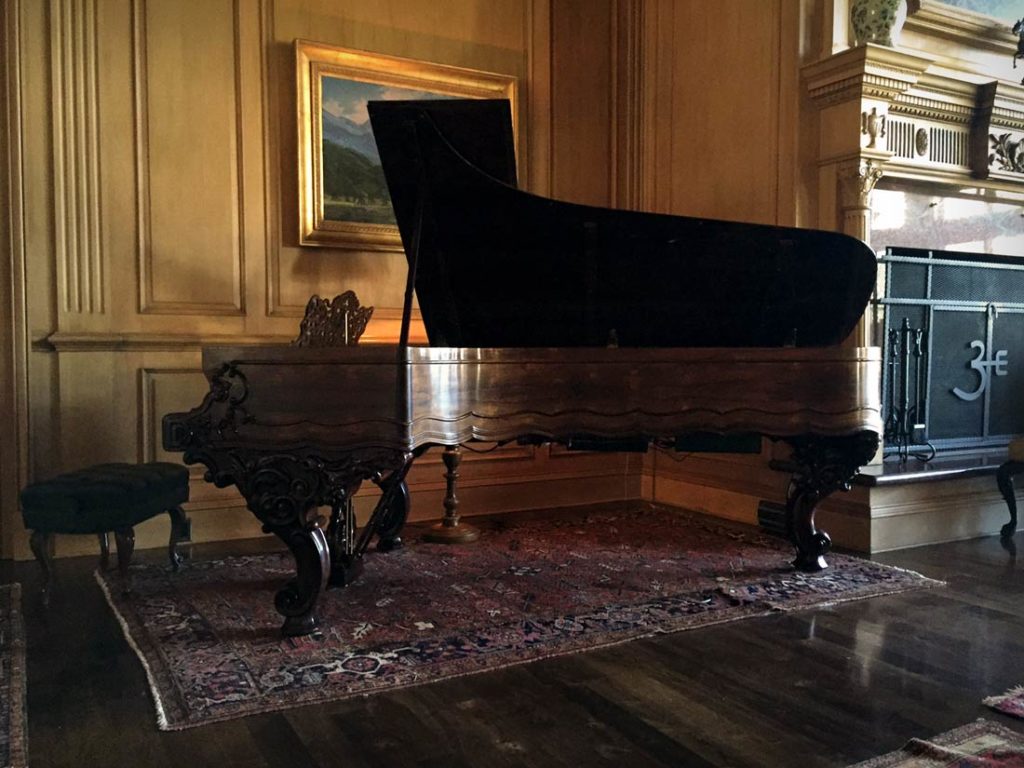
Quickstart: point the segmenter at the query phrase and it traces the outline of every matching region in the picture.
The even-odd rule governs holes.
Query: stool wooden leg
[[[109,542],[108,535],[106,532],[102,532],[97,534],[100,546],[101,553],[100,562],[102,570],[106,571],[109,566]]]
[[[131,591],[130,575],[129,568],[135,542],[135,535],[132,527],[126,527],[114,531],[118,560],[118,567],[121,575],[123,592],[127,593]]]
[[[1008,461],[1001,465],[997,472],[997,483],[1000,491],[1007,505],[1010,517],[1010,521],[1001,528],[1001,537],[1005,539],[1013,536],[1017,528],[1017,509],[1013,476],[1024,471],[1024,462]]]
[[[177,545],[179,541],[188,537],[189,521],[183,509],[179,506],[167,510],[171,520],[171,527],[169,545],[169,558],[172,569],[177,573],[184,558],[177,550]]]
[[[52,534],[36,530],[30,534],[30,546],[33,553],[40,565],[43,573],[43,583],[40,591],[43,605],[48,607],[49,603],[52,574],[52,563],[50,555],[50,545]]]

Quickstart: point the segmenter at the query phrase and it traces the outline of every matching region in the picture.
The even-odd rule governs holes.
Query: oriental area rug
[[[1000,695],[989,697],[983,700],[984,704],[996,710],[1006,714],[1020,718],[1024,718],[1024,686],[1017,686]]]
[[[1024,736],[997,724],[981,719],[973,723],[942,734],[929,740],[912,739],[899,750],[855,765],[849,768],[1024,768]]]
[[[23,768],[27,764],[26,677],[25,636],[23,618],[21,612],[21,591],[19,583],[0,585],[0,766],[7,768]]]
[[[488,522],[476,543],[458,546],[415,542],[388,554],[369,553],[360,579],[345,589],[327,591],[321,599],[322,632],[303,638],[284,639],[278,634],[282,619],[273,608],[273,594],[293,574],[294,562],[288,553],[194,561],[176,574],[161,565],[133,565],[134,594],[122,596],[116,576],[96,575],[149,676],[161,729],[174,730],[256,713],[395,689],[696,627],[940,584],[918,574],[834,553],[830,568],[819,574],[795,573],[788,564],[793,552],[782,542],[710,523],[698,517],[648,505],[625,506],[620,511],[554,512],[549,515],[508,516]]]

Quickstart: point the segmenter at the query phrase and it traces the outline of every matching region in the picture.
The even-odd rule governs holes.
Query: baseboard
[[[460,516],[469,517],[475,515],[641,499],[641,478],[639,472],[602,474],[591,471],[572,475],[524,475],[504,478],[500,480],[478,478],[460,482],[458,493]],[[221,492],[185,506],[192,523],[193,544],[263,537],[259,521],[246,509],[238,494]],[[410,485],[411,502],[410,521],[440,519],[444,512],[445,482],[431,480]],[[168,545],[169,518],[164,514],[135,526],[136,550],[164,548]],[[55,537],[55,557],[98,555],[99,548],[96,536],[59,535]],[[379,496],[379,491],[370,484],[355,497],[357,517],[360,524],[364,523]],[[32,554],[27,551],[21,559],[30,559]]]

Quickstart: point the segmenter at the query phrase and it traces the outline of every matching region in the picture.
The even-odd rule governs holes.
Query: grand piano
[[[606,209],[538,197],[517,188],[508,102],[483,100],[371,102],[371,118],[409,266],[401,337],[396,345],[316,347],[299,345],[209,347],[202,354],[210,391],[194,410],[164,416],[163,446],[207,467],[206,479],[219,486],[236,485],[266,532],[279,536],[294,555],[297,573],[275,596],[285,635],[307,635],[318,627],[317,606],[328,586],[349,583],[375,539],[378,553],[398,545],[410,502],[405,479],[414,461],[432,446],[456,446],[478,441],[554,442],[589,450],[692,450],[696,445],[724,451],[768,439],[790,445],[787,527],[796,550],[795,569],[824,570],[830,539],[815,524],[815,508],[831,492],[847,489],[855,473],[877,450],[880,430],[880,351],[844,343],[861,316],[875,282],[875,255],[859,240],[829,232]],[[363,529],[358,531],[350,499],[367,480],[381,487],[380,499]],[[413,292],[418,300],[430,344],[408,344]]]

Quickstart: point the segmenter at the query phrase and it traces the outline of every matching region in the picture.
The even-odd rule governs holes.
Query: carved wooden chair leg
[[[1010,460],[1002,464],[997,471],[997,483],[1000,491],[1007,505],[1009,513],[1009,522],[1002,526],[1000,534],[1003,539],[1012,537],[1016,531],[1018,522],[1013,475],[1024,471],[1024,462]]]
[[[53,569],[50,553],[50,546],[52,534],[36,530],[30,534],[30,546],[33,553],[40,565],[42,570],[43,579],[40,593],[42,602],[45,607],[49,605]]]
[[[109,543],[108,534],[105,532],[100,532],[97,535],[100,546],[100,560],[101,570],[106,571],[109,566]]]
[[[181,506],[167,509],[167,511],[171,519],[171,526],[168,550],[169,558],[172,569],[176,572],[180,569],[180,565],[184,561],[184,557],[178,552],[177,547],[179,541],[189,538],[189,520]]]
[[[135,544],[135,535],[132,527],[126,527],[114,530],[118,561],[118,567],[122,581],[122,588],[124,593],[130,593],[131,587],[129,567]]]

